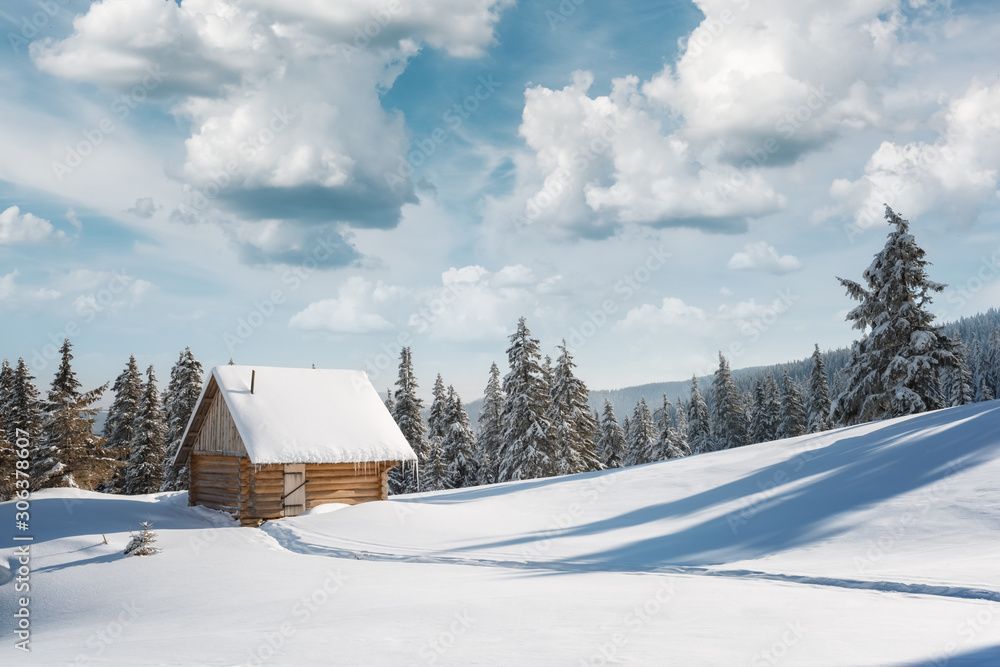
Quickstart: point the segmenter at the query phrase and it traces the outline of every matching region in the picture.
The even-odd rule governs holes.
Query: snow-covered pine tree
[[[631,466],[650,462],[648,457],[658,439],[658,433],[650,411],[644,398],[640,398],[634,409],[630,423],[630,429],[625,458],[624,465]]]
[[[384,401],[385,406],[391,415],[394,407],[393,392],[390,386],[386,391],[386,398]]]
[[[425,435],[426,431],[421,413],[423,402],[416,395],[417,384],[413,369],[411,351],[409,347],[401,349],[398,379],[396,383],[395,402],[393,417],[417,457],[417,469],[425,464],[429,447]],[[407,470],[405,463],[391,469],[389,475],[390,493],[397,494],[418,491],[418,471]]]
[[[971,404],[975,398],[975,393],[972,373],[967,362],[968,351],[957,333],[951,340],[952,348],[956,357],[957,365],[949,372],[949,385],[948,398],[950,407]]]
[[[664,393],[663,398],[663,405],[654,412],[654,421],[658,423],[658,437],[652,448],[648,458],[650,462],[677,458],[687,455],[686,446],[681,444],[682,437],[671,423],[670,413],[674,409]]]
[[[479,484],[488,484],[497,482],[497,471],[498,457],[501,450],[503,438],[503,425],[504,399],[499,369],[496,363],[492,363],[481,409],[478,419],[477,450],[479,461]]]
[[[688,443],[693,454],[697,454],[712,451],[713,447],[713,440],[709,413],[707,405],[700,391],[697,378],[692,376],[691,399],[687,410],[688,424]]]
[[[3,411],[7,438],[16,443],[18,429],[27,433],[31,448],[38,449],[40,442],[43,417],[43,406],[39,392],[33,382],[34,378],[23,358],[19,358],[18,362],[11,376],[9,392],[5,392]],[[37,455],[32,455],[32,461],[37,461]]]
[[[142,377],[134,357],[131,355],[124,370],[116,379],[112,388],[115,396],[108,412],[103,432],[105,451],[118,462],[113,481],[107,490],[121,491],[123,485],[126,465],[130,452],[130,445],[135,435],[135,424],[139,403],[143,395]]]
[[[809,381],[807,433],[816,433],[828,430],[833,426],[830,422],[831,402],[828,381],[823,358],[817,343],[812,356],[813,364]]]
[[[754,407],[751,438],[752,442],[768,442],[777,439],[781,421],[781,407],[777,383],[772,373],[769,373],[766,378],[758,383],[759,393],[755,390],[755,403]]]
[[[441,436],[432,436],[429,441],[427,449],[427,460],[420,470],[421,486],[420,491],[435,491],[451,488],[450,481],[451,475],[444,456]]]
[[[67,337],[60,349],[61,360],[49,393],[42,428],[42,437],[32,474],[34,488],[71,487],[89,490],[109,481],[117,462],[103,450],[103,439],[93,433],[94,415],[99,409],[93,406],[107,388],[108,383],[88,392],[83,392],[71,366],[72,346]]]
[[[449,474],[449,488],[459,488],[477,485],[479,477],[475,449],[475,437],[471,428],[468,415],[459,396],[453,386],[449,386],[447,393],[445,435],[442,441],[443,458]]]
[[[715,374],[713,382],[711,421],[715,449],[726,449],[747,445],[746,412],[741,393],[732,378],[728,362],[720,351],[719,356],[719,367]]]
[[[985,379],[984,378],[981,382],[977,395],[979,401],[991,401],[995,398],[993,393]]]
[[[576,366],[564,340],[558,347],[560,353],[551,374],[552,383],[549,392],[549,409],[547,414],[560,454],[558,464],[560,474],[569,474],[599,470],[604,468],[595,451],[595,440],[598,429],[598,424],[589,408],[589,393],[584,382],[576,377],[573,370]]]
[[[122,489],[123,493],[133,495],[152,493],[158,491],[163,481],[163,459],[166,448],[166,423],[156,382],[153,366],[149,365],[146,374],[146,379],[135,420],[133,438],[129,446],[129,456]]]
[[[18,459],[15,448],[17,437],[16,431],[9,430],[8,404],[13,393],[14,371],[5,358],[0,365],[0,502],[12,499],[16,490],[16,463]]]
[[[140,556],[153,555],[160,552],[160,548],[153,546],[157,540],[157,535],[152,529],[152,523],[148,521],[140,522],[142,530],[137,534],[131,534],[131,538],[129,543],[124,550],[123,554],[127,555]]]
[[[909,223],[886,206],[886,220],[893,228],[884,247],[863,274],[867,287],[852,281],[838,278],[850,297],[861,303],[846,316],[863,335],[852,347],[852,358],[847,370],[847,387],[835,400],[831,416],[832,423],[848,425],[917,413],[943,407],[937,388],[940,372],[956,367],[957,362],[949,341],[940,328],[933,325],[934,316],[928,309],[932,301],[932,293],[942,291],[946,287],[927,278],[925,254],[909,231]]]
[[[446,431],[447,417],[447,393],[440,372],[436,377],[432,391],[432,402],[427,421],[427,438],[430,439],[437,437],[443,440]]]
[[[505,396],[504,411],[502,420],[504,429],[498,479],[504,481],[545,477],[557,474],[559,451],[551,436],[550,425],[546,416],[548,409],[548,386],[540,363],[539,342],[530,335],[525,318],[520,317],[516,330],[510,337],[510,346],[507,351],[510,370],[504,378],[503,387]]]
[[[600,425],[601,429],[597,447],[598,456],[606,468],[617,468],[623,466],[623,458],[627,447],[624,432],[616,417],[611,402],[605,399],[604,409]]]
[[[1000,389],[1000,326],[994,326],[986,343],[983,347],[983,363],[982,376],[990,390],[990,393],[995,397]]]
[[[751,415],[751,425],[748,437],[749,443],[753,444],[765,441],[766,436],[762,431],[767,427],[762,419],[763,415],[764,394],[763,383],[761,380],[757,380],[754,386]]]
[[[691,454],[691,448],[689,444],[688,433],[689,429],[687,415],[687,410],[681,397],[678,397],[675,409],[676,424],[673,430],[673,435],[672,448],[682,456],[687,456]]]
[[[201,363],[195,359],[189,347],[186,347],[171,370],[169,383],[163,398],[166,422],[166,452],[164,458],[163,482],[160,491],[177,491],[189,489],[189,471],[186,466],[179,469],[174,467],[173,462],[182,443],[182,437],[202,391],[203,368]]]
[[[805,409],[802,403],[802,397],[797,383],[790,377],[787,368],[783,373],[781,407],[781,417],[777,438],[786,438],[795,437],[806,433],[807,419]]]

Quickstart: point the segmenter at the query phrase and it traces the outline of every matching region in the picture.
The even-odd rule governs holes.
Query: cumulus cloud
[[[386,330],[392,328],[392,324],[386,319],[375,311],[398,293],[398,288],[388,287],[381,282],[374,284],[360,277],[354,276],[338,288],[338,297],[321,300],[313,303],[291,317],[289,326],[304,330],[357,334]]]
[[[727,264],[728,268],[736,270],[755,270],[778,274],[788,273],[800,269],[802,265],[800,260],[792,255],[780,255],[775,248],[764,241],[746,244],[744,250],[737,252],[731,257]]]
[[[665,297],[660,305],[644,304],[628,311],[625,317],[614,325],[613,330],[620,333],[631,334],[641,334],[672,329],[679,329],[697,332],[705,332],[713,327],[708,314],[702,309],[685,303],[682,299],[674,297]]]
[[[899,0],[858,0],[845,7],[820,0],[735,2],[731,0],[697,0],[705,18],[680,45],[680,57],[645,82],[629,75],[613,80],[609,96],[589,96],[593,79],[589,72],[575,72],[572,83],[560,91],[537,85],[526,90],[521,134],[532,153],[530,161],[518,161],[518,186],[509,198],[491,202],[493,222],[510,220],[515,225],[538,225],[564,236],[607,236],[618,226],[633,223],[655,226],[688,226],[710,231],[736,232],[746,230],[747,220],[782,209],[786,199],[767,182],[768,169],[791,164],[807,153],[820,149],[845,132],[887,125],[881,93],[898,67],[916,59],[918,50],[901,36],[911,27],[946,9],[946,3],[918,2],[919,8],[900,11]]]
[[[840,213],[853,218],[853,230],[860,231],[881,223],[886,202],[909,217],[940,208],[945,209],[954,222],[970,224],[977,216],[981,205],[996,200],[1000,173],[1000,83],[989,86],[976,81],[963,96],[950,101],[942,113],[943,128],[936,142],[911,142],[901,145],[885,140],[866,163],[864,175],[856,180],[838,179],[831,186],[830,192],[837,205],[818,214],[821,218]]]
[[[124,308],[133,308],[139,305],[154,288],[153,283],[136,277],[124,269],[111,271],[86,269],[77,269],[55,278],[54,283],[59,294],[76,294],[71,306],[77,315],[91,317],[96,314],[113,314]]]
[[[62,40],[45,39],[32,44],[32,59],[41,70],[73,80],[90,82],[127,96],[140,85],[144,96],[175,100],[170,110],[191,128],[183,162],[171,174],[188,185],[188,199],[174,219],[217,207],[248,221],[282,219],[298,224],[347,224],[358,227],[391,228],[399,222],[401,206],[416,199],[409,179],[392,178],[409,147],[402,114],[382,108],[380,97],[425,43],[457,57],[478,57],[493,40],[493,28],[510,0],[426,0],[387,4],[381,0],[354,0],[332,3],[298,0],[281,3],[227,0],[190,0],[180,3],[157,0],[135,0],[125,3],[97,2],[73,22],[73,34]],[[259,248],[248,255],[269,259]]]
[[[711,311],[687,303],[676,297],[665,297],[660,305],[644,304],[631,309],[612,327],[615,332],[639,338],[658,337],[666,333],[681,333],[699,337],[740,334],[747,335],[761,328],[761,322],[771,322],[786,311],[794,300],[790,294],[780,295],[772,302],[760,304],[753,298],[731,305],[723,304]]]
[[[334,333],[365,333],[403,327],[416,334],[426,335],[433,340],[462,341],[490,339],[505,336],[519,315],[533,311],[539,304],[539,295],[554,292],[562,277],[557,275],[539,279],[530,268],[520,265],[505,266],[494,272],[477,265],[450,268],[442,273],[439,284],[407,287],[376,283],[355,276],[339,287],[337,297],[313,302],[290,318],[289,325],[293,328]]]
[[[138,198],[133,206],[125,211],[140,218],[147,219],[151,218],[157,210],[162,207],[156,205],[152,197],[146,197],[142,198]]]
[[[11,206],[0,213],[0,245],[12,245],[22,243],[31,243],[45,241],[51,239],[65,239],[65,234],[60,231],[56,232],[51,222],[27,212],[21,213],[19,206]]]

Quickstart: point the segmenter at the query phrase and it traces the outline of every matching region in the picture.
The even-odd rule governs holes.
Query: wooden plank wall
[[[387,478],[388,469],[394,464],[387,462],[365,464],[307,464],[306,469],[306,508],[310,509],[318,505],[331,502],[353,504],[386,499],[388,495]]]
[[[238,518],[243,512],[247,499],[245,491],[241,491],[241,474],[245,474],[248,468],[247,459],[243,457],[221,456],[193,453],[191,460],[191,482],[188,502],[228,512]]]
[[[194,448],[194,452],[207,452],[237,456],[246,456],[246,451],[244,445],[226,404],[221,392],[215,396],[202,424]]]
[[[248,493],[248,503],[247,510],[244,516],[244,523],[256,524],[261,520],[275,519],[283,517],[283,503],[282,496],[284,492],[283,465],[274,465],[250,466],[247,485]]]

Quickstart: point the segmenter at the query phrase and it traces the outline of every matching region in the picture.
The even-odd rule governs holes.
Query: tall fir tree
[[[640,398],[634,409],[630,423],[629,436],[624,463],[626,467],[650,462],[649,457],[658,439],[658,433],[650,411],[644,398]]]
[[[597,447],[597,452],[605,468],[618,468],[623,465],[624,455],[627,448],[624,431],[618,421],[610,402],[606,398],[600,425],[601,429]]]
[[[478,483],[479,476],[475,451],[475,437],[471,428],[468,415],[459,396],[453,387],[449,385],[447,394],[445,434],[442,440],[442,452],[444,463],[448,470],[450,488],[458,488],[474,486]]]
[[[809,381],[807,433],[816,433],[828,430],[833,426],[830,422],[831,403],[828,380],[823,357],[816,343],[812,357],[813,363]]]
[[[395,402],[393,417],[417,457],[417,470],[408,470],[405,464],[391,468],[389,476],[390,492],[396,494],[412,492],[418,490],[419,468],[426,464],[429,446],[426,437],[426,430],[421,412],[424,403],[416,396],[417,382],[413,371],[411,351],[408,346],[401,349],[398,378],[396,383]]]
[[[863,274],[867,287],[850,280],[839,279],[849,296],[860,303],[846,317],[863,335],[852,347],[852,358],[847,370],[847,387],[838,397],[830,415],[833,423],[847,425],[918,413],[942,407],[943,401],[937,390],[941,372],[955,367],[957,363],[950,341],[933,323],[934,317],[929,310],[933,293],[942,291],[946,287],[927,278],[925,254],[909,231],[909,223],[886,206],[886,221],[895,228],[888,236],[886,244]]]
[[[548,385],[541,365],[538,340],[531,337],[525,318],[521,316],[515,331],[510,337],[510,346],[507,351],[510,370],[504,378],[503,387],[505,398],[503,418],[504,435],[498,476],[500,481],[505,481],[553,476],[557,474],[559,452],[550,433],[551,427],[546,416],[548,409]]]
[[[728,362],[720,351],[719,356],[719,367],[713,380],[711,421],[715,449],[729,449],[747,444],[747,435],[746,412],[742,396],[732,377]]]
[[[134,434],[129,446],[129,455],[122,490],[125,494],[133,495],[153,493],[158,491],[163,481],[163,460],[166,450],[166,421],[157,387],[153,366],[151,364],[146,371],[146,379],[134,424]]]
[[[504,398],[499,369],[496,363],[492,363],[482,405],[478,419],[477,448],[479,459],[479,484],[486,484],[497,482],[497,466],[503,440],[503,428]]]
[[[7,359],[3,359],[0,369],[0,502],[11,499],[14,495],[16,488],[16,461],[18,460],[16,444],[17,438],[16,430],[10,428],[10,419],[8,413],[8,407],[13,394],[14,372]]]
[[[688,442],[692,453],[695,454],[707,452],[713,449],[710,417],[707,405],[700,391],[697,377],[692,377],[691,397],[687,412],[688,422]]]
[[[687,415],[687,410],[682,399],[678,396],[675,410],[676,420],[676,424],[674,430],[674,437],[673,448],[683,456],[691,455],[692,451],[689,442],[689,429]]]
[[[94,415],[99,410],[93,405],[98,401],[108,384],[84,393],[71,366],[72,345],[66,338],[60,349],[61,360],[48,396],[40,446],[33,464],[32,475],[35,488],[72,487],[90,490],[109,481],[118,462],[103,450],[103,439],[93,433]]]
[[[759,392],[755,389],[754,407],[752,421],[750,438],[752,442],[768,442],[777,439],[781,421],[781,406],[778,387],[773,373],[769,373],[764,380],[758,383]]]
[[[552,383],[549,392],[549,409],[547,415],[552,427],[552,433],[560,452],[558,467],[559,474],[569,474],[599,470],[604,468],[595,451],[595,442],[598,424],[589,408],[589,393],[584,382],[575,376],[573,370],[576,366],[564,340],[559,346],[560,353],[551,374]]]
[[[949,374],[948,405],[952,407],[970,404],[975,398],[974,382],[972,373],[967,362],[968,351],[960,337],[956,334],[952,339],[952,349],[956,356],[956,365]]]
[[[447,392],[441,375],[437,374],[432,391],[432,400],[427,421],[427,435],[428,439],[432,439],[436,437],[443,440],[446,431],[448,399]]]
[[[430,437],[427,448],[426,461],[420,471],[421,491],[437,491],[451,488],[451,475],[445,459],[441,436],[435,435]]]
[[[130,445],[135,436],[135,426],[139,405],[143,392],[142,377],[134,357],[130,355],[129,360],[124,370],[116,379],[112,388],[114,399],[108,411],[103,432],[105,441],[104,448],[108,455],[116,460],[118,464],[114,480],[109,490],[122,490],[126,465],[130,452]]]
[[[786,438],[795,437],[806,433],[807,423],[806,413],[802,401],[802,396],[797,383],[790,377],[787,368],[783,372],[781,407],[781,417],[777,438]]]
[[[177,491],[189,489],[189,471],[187,467],[175,468],[173,462],[182,444],[182,437],[202,391],[203,366],[191,353],[190,347],[186,347],[171,370],[169,383],[164,395],[164,401],[166,424],[166,452],[164,458],[163,482],[160,491]]]

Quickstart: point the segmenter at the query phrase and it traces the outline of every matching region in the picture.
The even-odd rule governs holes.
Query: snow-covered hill
[[[186,506],[186,494],[119,497],[67,490],[38,491],[31,500],[30,654],[19,653],[9,630],[0,653],[1,664],[224,665],[945,665],[1000,665],[1000,405],[993,402],[623,470],[414,496],[346,508],[330,507],[254,529],[238,528],[222,514]],[[0,504],[1,549],[0,614],[7,628],[18,606],[14,503]],[[160,555],[140,558],[121,556],[131,530],[148,517],[159,534]]]

